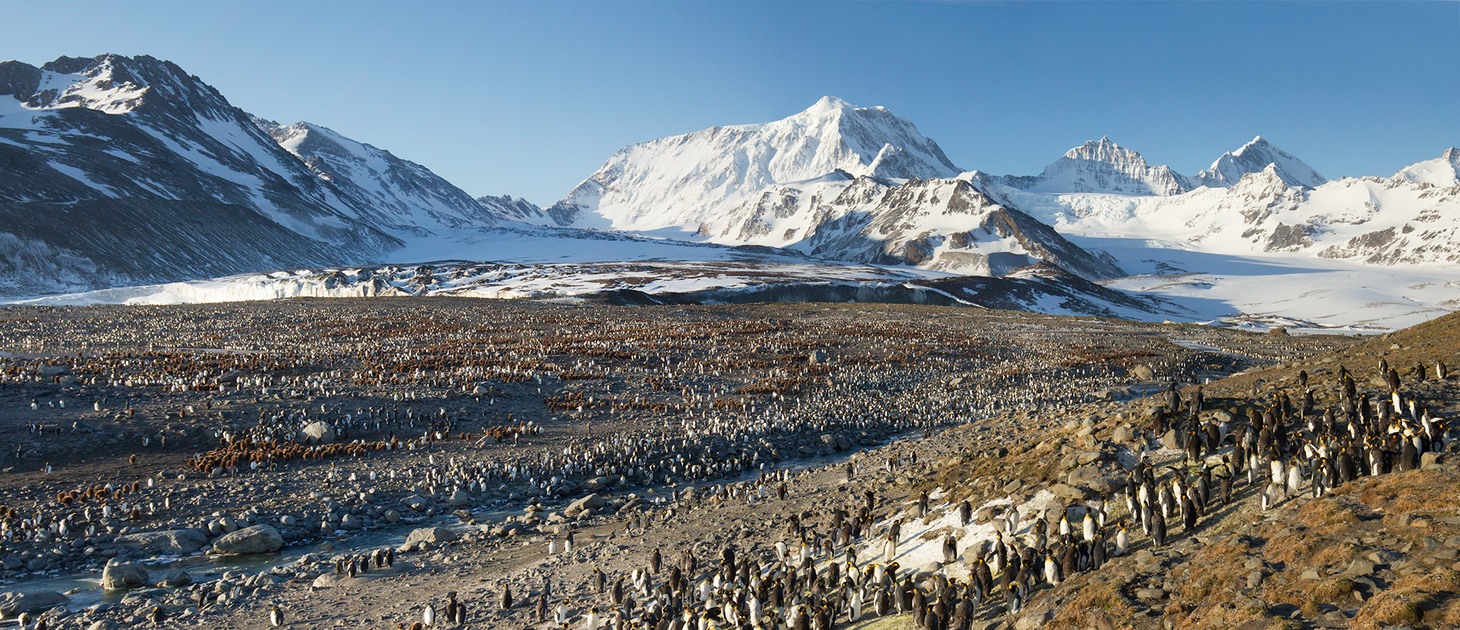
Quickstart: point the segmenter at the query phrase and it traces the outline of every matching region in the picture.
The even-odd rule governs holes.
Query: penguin
[[[1046,551],[1043,567],[1043,575],[1046,582],[1053,586],[1061,584],[1060,565],[1054,561],[1053,553]]]
[[[447,618],[449,622],[459,626],[465,624],[466,620],[466,608],[465,604],[457,600],[457,594],[454,590],[448,593]]]
[[[433,604],[427,604],[422,614],[422,622],[427,627],[434,627],[435,623],[436,612]]]
[[[513,599],[511,591],[510,584],[504,584],[502,593],[500,599],[500,610],[511,610],[513,603]]]
[[[148,617],[154,626],[161,626],[166,621],[168,617],[165,611],[159,606],[155,606]]]
[[[269,615],[269,620],[272,627],[279,627],[283,625],[283,613],[280,607],[276,604],[271,607]]]

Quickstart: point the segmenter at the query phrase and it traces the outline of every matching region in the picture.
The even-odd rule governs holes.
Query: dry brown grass
[[[1118,628],[1131,628],[1135,627],[1130,620],[1138,618],[1129,601],[1114,587],[1109,584],[1092,582],[1078,585],[1072,589],[1074,596],[1060,607],[1053,618],[1048,622],[1048,627],[1084,628],[1106,626],[1112,626]]]
[[[1332,497],[1310,501],[1299,510],[1297,521],[1320,535],[1330,535],[1346,529],[1359,522],[1359,516],[1351,509]]]
[[[1415,512],[1430,513],[1452,513],[1460,503],[1460,484],[1449,471],[1431,470],[1419,470],[1400,473],[1393,473],[1373,478],[1359,494],[1359,500],[1366,505],[1375,508],[1381,508],[1390,515]]]
[[[1254,547],[1239,537],[1233,536],[1207,545],[1189,558],[1183,567],[1178,568],[1172,573],[1181,585],[1169,596],[1172,603],[1166,614],[1178,627],[1204,628],[1209,627],[1233,628],[1250,621],[1267,618],[1265,609],[1241,607],[1236,602],[1238,587],[1244,583],[1248,571],[1244,566],[1247,559],[1253,555]]]
[[[1264,555],[1268,561],[1291,565],[1301,562],[1305,563],[1317,550],[1317,541],[1305,534],[1305,528],[1299,526],[1274,533],[1270,533],[1268,541],[1264,548]]]
[[[1353,628],[1365,629],[1404,624],[1422,624],[1429,627],[1446,628],[1460,627],[1460,592],[1460,573],[1449,569],[1410,575],[1398,581],[1389,589],[1374,596],[1361,608],[1354,620]]]

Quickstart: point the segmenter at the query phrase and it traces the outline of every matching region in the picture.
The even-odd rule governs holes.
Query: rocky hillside
[[[1460,491],[1460,435],[1445,420],[1460,412],[1460,377],[1437,378],[1436,365],[1460,366],[1460,315],[1377,338],[1337,352],[1248,372],[1205,385],[1198,423],[1227,437],[1190,460],[1180,418],[1190,416],[1195,386],[1181,389],[1178,416],[1160,420],[1168,401],[1162,394],[1121,403],[1102,403],[1069,408],[1062,416],[1069,420],[1020,423],[1034,429],[1006,435],[994,444],[976,424],[948,436],[958,454],[934,465],[936,472],[909,493],[930,492],[945,511],[954,509],[960,497],[984,508],[974,511],[975,525],[1005,519],[1010,498],[1028,520],[1043,513],[1054,541],[1062,518],[1067,518],[1078,542],[1084,514],[1105,505],[1105,526],[1096,531],[1112,553],[1100,566],[1078,570],[1052,585],[1040,577],[1017,612],[1003,608],[986,623],[1009,623],[1012,627],[1163,628],[1314,628],[1454,627],[1460,623]],[[1361,463],[1355,479],[1344,481],[1345,424],[1339,372],[1346,369],[1366,403],[1388,398],[1389,383],[1376,369],[1382,359],[1397,372],[1401,399],[1418,401],[1419,414],[1436,418],[1437,451],[1407,455],[1384,445],[1378,475]],[[1250,482],[1246,470],[1233,474],[1229,500],[1223,478],[1232,472],[1230,460],[1251,413],[1271,413],[1268,402],[1286,393],[1300,407],[1304,390],[1313,392],[1314,411],[1286,423],[1289,443],[1282,459],[1300,471],[1283,479],[1287,491],[1269,486],[1266,460]],[[1172,510],[1164,544],[1155,544],[1126,505],[1127,478],[1148,460],[1161,485],[1182,478],[1197,488],[1204,474],[1211,476],[1210,500],[1189,527],[1182,524],[1182,508]],[[915,627],[904,617],[854,627],[881,628]],[[1132,364],[1132,379],[1162,375],[1146,366]],[[1122,527],[1131,541],[1125,554],[1115,552]],[[1400,428],[1428,424],[1402,419],[1391,421]],[[1323,427],[1325,413],[1341,418]],[[958,546],[981,544],[965,537]]]

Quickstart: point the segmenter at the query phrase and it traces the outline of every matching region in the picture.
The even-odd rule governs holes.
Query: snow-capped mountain
[[[503,195],[501,196],[483,196],[476,198],[476,202],[480,205],[492,216],[504,219],[520,221],[531,223],[544,223],[547,216],[543,209],[525,199]]]
[[[956,170],[934,142],[923,137],[912,124],[882,108],[860,108],[828,96],[803,112],[768,124],[716,128],[631,146],[621,151],[549,212],[560,222],[592,225],[599,219],[616,228],[641,229],[679,228],[719,243],[787,247],[832,260],[915,266],[973,275],[1000,275],[1043,261],[1088,278],[1107,278],[1122,275],[1119,267],[1072,244],[1025,214],[997,205],[967,180],[953,180]]]
[[[1235,151],[1224,153],[1207,169],[1198,173],[1195,179],[1204,185],[1212,187],[1228,187],[1237,183],[1245,174],[1261,172],[1272,166],[1275,172],[1287,185],[1314,188],[1328,181],[1308,165],[1292,155],[1274,146],[1259,136]]]
[[[0,282],[9,292],[41,291],[183,277],[349,259],[369,259],[401,245],[399,239],[369,224],[367,215],[279,146],[214,89],[168,61],[105,55],[91,59],[63,57],[40,68],[14,61],[0,63],[0,163],[6,176],[0,179],[0,241],[5,254]]]
[[[328,128],[306,122],[285,125],[254,117],[253,122],[286,150],[298,158],[320,179],[333,185],[334,189],[360,213],[361,219],[392,234],[412,236],[433,236],[451,229],[478,227],[494,224],[503,217],[423,166],[397,157],[388,151],[350,139]]]
[[[828,95],[796,115],[770,123],[718,127],[633,145],[621,150],[547,212],[558,224],[636,230],[651,230],[673,227],[714,232],[723,209],[738,206],[772,186],[823,178],[840,170],[850,175],[895,179],[951,177],[960,172],[935,143],[922,135],[912,123],[880,107],[860,108]]]
[[[1402,169],[1395,174],[1394,178],[1402,181],[1441,187],[1452,187],[1460,185],[1460,149],[1451,146],[1438,158],[1419,162]]]
[[[1043,261],[1092,280],[1125,275],[1112,261],[1086,252],[1040,222],[1019,211],[999,205],[966,179],[925,179],[901,183],[865,176],[855,178],[842,174],[803,184],[774,187],[729,213],[741,223],[728,225],[723,233],[745,242],[797,249],[822,258],[878,264],[908,265],[968,275],[1001,276]]]
[[[1137,195],[1175,195],[1194,188],[1190,179],[1175,172],[1166,166],[1152,166],[1137,152],[1115,144],[1106,136],[1068,150],[1061,158],[1049,164],[1038,177],[1019,176],[1005,177],[1001,183],[1018,189],[1044,193],[1103,193]]]
[[[1100,194],[1041,195],[992,184],[989,189],[993,197],[1020,209],[1072,236],[1174,244],[1178,247],[1224,254],[1297,254],[1383,265],[1404,265],[1460,262],[1460,183],[1440,187],[1429,181],[1412,182],[1404,174],[1441,179],[1440,159],[1420,163],[1391,178],[1340,178],[1313,188],[1290,185],[1276,164],[1245,175],[1229,188],[1203,188],[1176,196],[1131,196]]]
[[[185,301],[259,296],[391,294],[428,259],[496,260],[501,268],[452,265],[445,280],[415,294],[578,295],[637,303],[843,299],[953,303],[1138,317],[1197,312],[1204,320],[1277,321],[1298,318],[1328,326],[1355,323],[1331,313],[1383,305],[1364,325],[1383,326],[1453,308],[1460,285],[1449,270],[1460,260],[1460,149],[1404,168],[1392,176],[1327,180],[1301,160],[1258,137],[1189,177],[1104,138],[1074,147],[1035,176],[962,172],[910,122],[880,107],[861,108],[831,97],[778,122],[713,128],[626,147],[549,210],[512,196],[474,198],[419,165],[314,124],[281,125],[253,118],[174,64],[147,57],[102,56],[89,59],[64,57],[39,68],[13,61],[0,67],[0,295],[29,295],[280,270],[265,278],[139,291]],[[1320,277],[1343,286],[1326,287],[1321,301],[1288,299]],[[1126,295],[1123,290],[1173,297],[1179,304]],[[1279,287],[1253,280],[1271,273]],[[662,274],[643,291],[645,274]],[[709,269],[746,263],[754,269]],[[346,268],[377,268],[351,276]]]

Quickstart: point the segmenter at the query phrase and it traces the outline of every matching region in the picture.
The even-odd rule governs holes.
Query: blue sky
[[[779,1],[696,2],[155,2],[121,2],[6,2],[7,28],[0,55],[39,65],[62,55],[147,54],[175,61],[249,112],[286,123],[306,119],[423,164],[474,195],[505,193],[551,204],[623,145],[712,126],[774,120],[797,112],[828,93],[862,106],[882,105],[913,121],[961,167],[997,173],[1035,174],[1069,147],[1104,135],[1182,173],[1193,173],[1259,133],[1329,176],[1386,174],[1460,144],[1460,2],[793,2]]]

